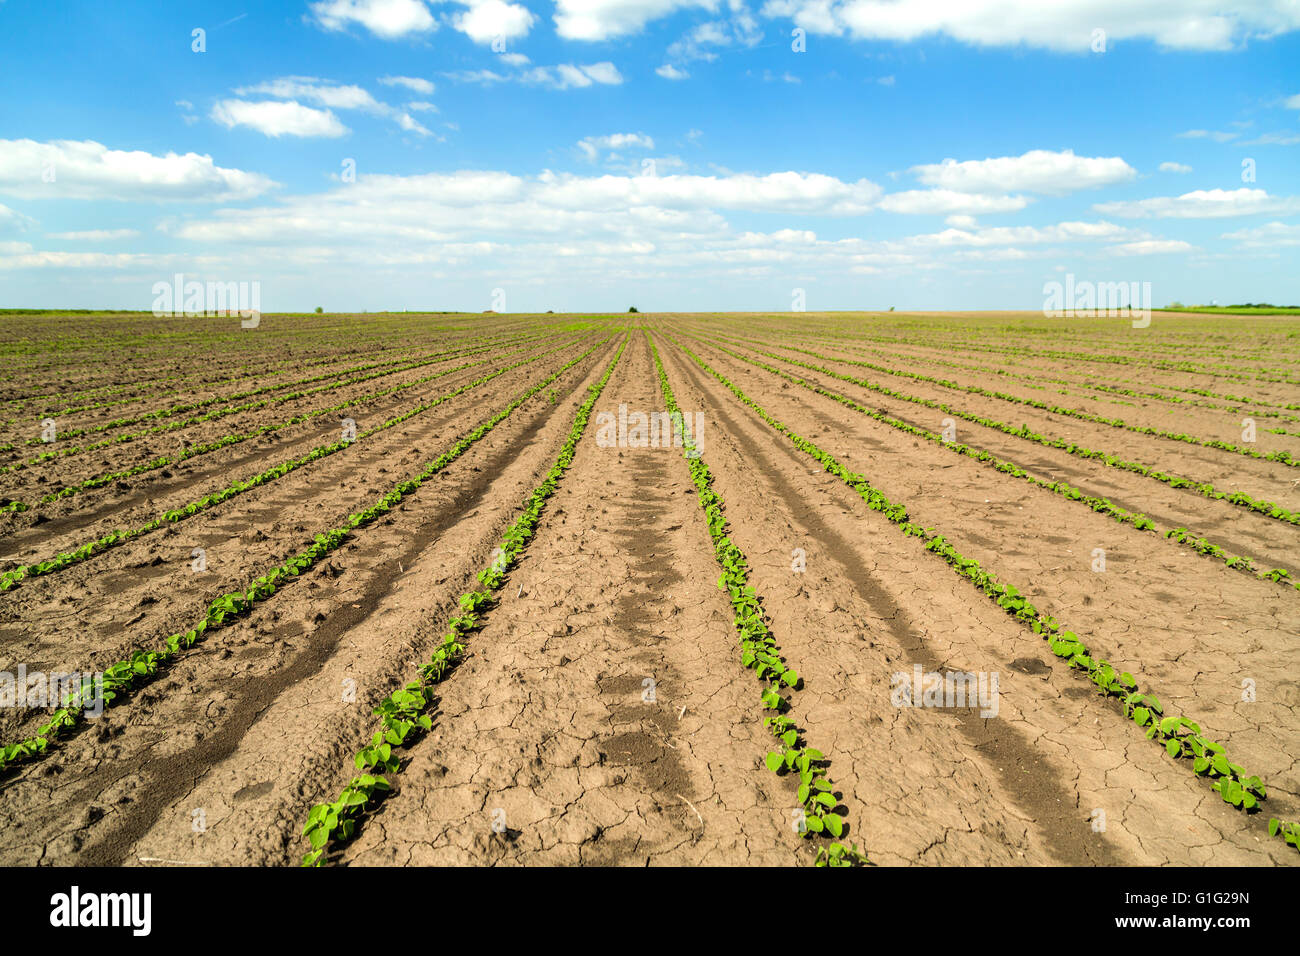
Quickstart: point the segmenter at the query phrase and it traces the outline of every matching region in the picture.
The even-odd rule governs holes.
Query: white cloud
[[[1077,157],[1071,149],[1060,152],[1033,150],[1018,157],[1002,157],[960,162],[947,158],[941,163],[916,166],[910,170],[925,185],[964,192],[995,193],[1022,191],[1056,195],[1123,182],[1135,178],[1136,170],[1119,157]]]
[[[413,34],[429,32],[438,29],[436,21],[422,0],[324,0],[309,5],[318,23],[328,30],[343,30],[353,23],[359,24],[377,36],[386,39],[396,39]]]
[[[0,269],[25,269],[48,268],[61,270],[72,269],[121,269],[136,266],[147,266],[159,268],[177,264],[177,257],[127,253],[76,252],[52,251],[33,251],[29,247],[9,257],[0,258]]]
[[[503,73],[485,69],[450,72],[442,74],[457,83],[473,83],[488,86],[500,83],[515,82],[539,86],[544,86],[559,90],[590,87],[596,85],[617,85],[623,83],[623,77],[614,64],[605,61],[593,64],[577,65],[571,63],[551,66],[537,66],[508,73]],[[521,61],[507,61],[509,65],[520,66],[529,62],[525,56]]]
[[[896,79],[894,75],[888,75],[878,78],[876,82],[880,85],[891,87],[896,86]]]
[[[1018,244],[1039,244],[1060,242],[1137,240],[1148,237],[1128,228],[1104,221],[1094,222],[1069,221],[1043,227],[1023,226],[989,227],[967,230],[951,228],[937,233],[914,236],[904,240],[904,244],[942,247],[947,246],[998,246]]]
[[[962,229],[976,229],[978,224],[976,218],[972,216],[963,214],[956,214],[945,217],[945,224],[952,227]]]
[[[378,82],[386,86],[401,86],[411,90],[416,93],[427,96],[432,95],[435,90],[435,86],[431,81],[422,78],[405,76],[390,76],[381,77]]]
[[[481,44],[489,44],[495,39],[511,40],[526,36],[537,18],[523,5],[502,0],[465,0],[468,10],[453,17],[452,21],[454,28]]]
[[[488,86],[498,83],[503,83],[519,79],[518,75],[507,75],[484,69],[471,70],[448,72],[441,74],[456,83],[470,83]]]
[[[303,99],[325,107],[337,109],[359,109],[371,112],[381,112],[382,106],[366,89],[353,85],[338,85],[312,77],[287,76],[249,86],[239,87],[233,91],[239,96],[258,95],[267,95],[282,99]]]
[[[597,41],[638,33],[648,22],[665,17],[680,9],[702,7],[712,10],[717,9],[717,0],[556,0],[554,18],[558,35],[565,39]]]
[[[1284,101],[1284,107],[1290,109],[1295,109],[1300,110],[1300,94],[1292,95]]]
[[[1096,204],[1093,208],[1104,215],[1112,215],[1127,218],[1220,218],[1263,214],[1286,215],[1300,211],[1300,197],[1274,197],[1261,189],[1244,187],[1234,190],[1213,189],[1192,191],[1176,197],[1157,197],[1134,201],[1121,201]]]
[[[689,77],[689,73],[670,64],[664,64],[656,69],[656,74],[663,78],[671,80],[682,80]]]
[[[1119,244],[1108,247],[1108,251],[1122,253],[1126,255],[1144,255],[1178,253],[1194,251],[1195,247],[1190,243],[1180,240],[1156,239],[1148,239]]]
[[[1300,246],[1300,224],[1287,224],[1276,221],[1262,226],[1254,227],[1223,234],[1222,238],[1236,241],[1246,247],[1255,248],[1271,248],[1279,246]]]
[[[142,151],[112,150],[94,141],[54,141],[42,143],[28,140],[0,140],[0,192],[24,198],[57,198],[156,201],[160,200],[229,201],[252,198],[270,189],[275,184],[264,175],[216,166],[211,157],[194,153],[157,155]],[[42,176],[47,169],[53,173],[54,182],[44,182]]]
[[[590,161],[595,161],[601,152],[631,148],[646,149],[654,149],[654,140],[644,133],[617,133],[603,136],[587,137],[578,142],[577,146]]]
[[[731,0],[731,7],[733,16],[731,20],[713,20],[698,24],[669,46],[666,52],[666,59],[678,63],[688,63],[694,61],[714,61],[718,56],[717,49],[736,47],[752,48],[762,40],[762,34],[757,28],[757,24],[744,6],[743,0]]]
[[[534,67],[520,74],[520,79],[527,84],[548,86],[557,89],[582,88],[595,84],[614,85],[623,83],[623,77],[612,63],[606,61],[587,65],[561,64],[553,67],[545,66]]]
[[[880,208],[886,211],[903,214],[921,214],[944,215],[954,213],[1002,213],[1018,211],[1026,207],[1030,201],[1023,196],[997,195],[987,195],[942,189],[904,191],[888,194],[880,202]]]
[[[35,224],[35,220],[0,203],[0,232],[24,231]],[[3,191],[3,184],[0,180],[0,191]]]
[[[1170,161],[1161,163],[1157,169],[1161,172],[1166,172],[1183,174],[1192,172],[1192,167],[1175,162]]]
[[[319,241],[324,234],[366,240],[444,241],[502,239],[514,242],[537,236],[601,237],[615,234],[635,237],[648,228],[680,237],[724,228],[718,209],[828,216],[855,216],[870,211],[881,189],[869,181],[847,182],[821,174],[790,172],[720,176],[574,176],[546,172],[531,178],[500,172],[466,171],[411,176],[361,175],[356,182],[324,194],[288,197],[276,205],[258,209],[226,210],[211,218],[169,223],[167,233],[194,241],[246,242]]]
[[[615,66],[606,60],[595,64],[585,65],[580,68],[585,74],[598,83],[615,85],[623,83],[623,78]]]
[[[72,241],[110,241],[136,237],[140,235],[138,230],[124,228],[112,230],[91,230],[54,233],[48,234],[48,238]]]
[[[1240,136],[1240,132],[1220,131],[1211,131],[1203,129],[1191,129],[1178,134],[1177,138],[1194,139],[1210,139],[1216,142],[1223,143],[1228,142]]]
[[[1254,139],[1247,141],[1242,141],[1239,145],[1243,146],[1262,145],[1283,145],[1283,146],[1300,144],[1300,134],[1290,133],[1278,133],[1274,132],[1264,134]]]
[[[1217,0],[1146,0],[1139,4],[1118,0],[1072,0],[1068,2],[1009,2],[1005,0],[963,0],[954,3],[931,0],[769,0],[761,10],[767,17],[788,17],[811,33],[846,35],[859,39],[906,41],[941,35],[978,47],[1027,46],[1066,52],[1091,52],[1094,29],[1104,29],[1108,45],[1125,40],[1150,40],[1165,48],[1181,50],[1228,50],[1253,37],[1269,37],[1300,28],[1300,8],[1291,0],[1258,0],[1232,8]]]
[[[529,57],[521,53],[513,52],[499,54],[501,60],[511,66],[520,68],[530,63]]]
[[[312,77],[286,76],[251,86],[234,89],[237,96],[266,95],[293,101],[304,100],[330,109],[349,110],[354,109],[376,116],[392,120],[403,130],[427,136],[431,133],[407,113],[377,100],[366,90],[356,85],[343,85]],[[434,86],[426,81],[414,80],[414,82],[427,85],[431,91]],[[390,78],[405,80],[413,78]]]
[[[318,110],[293,101],[250,101],[229,99],[216,102],[211,113],[212,119],[228,128],[246,126],[273,138],[283,136],[337,138],[350,132],[330,110]]]

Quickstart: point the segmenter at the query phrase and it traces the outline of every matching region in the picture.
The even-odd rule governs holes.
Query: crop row
[[[807,746],[795,721],[784,713],[790,708],[789,692],[802,686],[801,678],[782,659],[774,636],[767,625],[759,596],[749,581],[749,563],[743,551],[731,540],[722,497],[712,488],[714,478],[693,439],[682,427],[682,414],[655,345],[647,334],[665,404],[683,438],[683,451],[712,540],[715,558],[723,572],[717,585],[728,592],[733,610],[733,622],[739,639],[742,666],[752,670],[765,686],[759,702],[764,711],[773,712],[763,720],[779,748],[766,754],[765,766],[774,773],[798,773],[797,798],[803,811],[805,836],[822,835],[835,840],[818,848],[816,866],[848,867],[867,864],[867,857],[855,844],[847,846],[839,841],[844,829],[844,818],[835,812],[838,805],[828,773],[828,761],[822,751]]]
[[[883,411],[864,406],[849,397],[765,363],[745,356],[712,342],[714,347],[738,360],[753,365],[835,401],[857,412],[910,435],[928,440],[954,453],[969,457],[998,471],[1087,506],[1092,510],[1138,530],[1160,533],[1160,529],[1145,515],[1128,511],[1101,497],[1090,495],[1064,481],[1052,481],[1034,476],[1012,461],[998,457],[985,450],[960,443],[947,441],[943,436],[889,415]],[[1261,579],[1281,584],[1290,589],[1300,589],[1300,579],[1292,581],[1289,571],[1280,568],[1265,572],[1258,571],[1250,558],[1230,555],[1203,538],[1198,538],[1185,527],[1163,532],[1165,538],[1176,540],[1204,556],[1221,561],[1229,568],[1254,574]]]
[[[251,581],[246,589],[228,593],[211,602],[203,619],[187,630],[169,636],[160,650],[140,650],[103,671],[102,702],[107,707],[119,696],[152,677],[185,650],[204,639],[207,632],[227,626],[273,595],[279,587],[306,572],[352,537],[355,532],[382,517],[456,459],[532,397],[595,351],[596,345],[522,393],[500,411],[463,436],[438,457],[427,463],[421,472],[397,484],[372,505],[348,517],[343,526],[315,535],[313,545]],[[47,722],[32,737],[7,745],[0,745],[0,771],[47,753],[52,743],[82,723],[85,709],[92,701],[89,683],[71,692]]]
[[[1265,453],[1239,445],[1215,439],[1205,439],[1182,433],[1128,423],[1118,418],[1112,418],[1016,395],[915,372],[891,368],[870,362],[820,354],[814,351],[790,346],[780,346],[785,349],[809,355],[820,360],[862,367],[887,374],[967,393],[1031,407],[1051,413],[1141,434],[1230,452],[1257,459],[1276,462],[1292,467],[1300,467],[1300,461],[1284,450]]]
[[[211,374],[208,370],[190,376],[168,375],[159,377],[147,371],[144,378],[123,384],[101,385],[85,388],[65,388],[59,392],[8,399],[5,404],[22,407],[35,401],[46,401],[45,409],[37,415],[70,413],[119,405],[141,400],[140,395],[107,402],[97,401],[79,406],[74,405],[52,410],[48,404],[55,400],[100,398],[135,390],[148,390],[152,399],[191,391],[196,387],[217,388],[250,378],[274,377],[292,373],[300,369],[346,361],[352,356],[414,351],[413,346],[387,345],[397,330],[382,330],[357,342],[356,329],[348,332],[347,349],[318,358],[304,361],[300,355],[277,360],[268,365],[265,361],[241,365],[233,374],[225,373],[217,379],[202,380],[203,374]],[[168,382],[177,382],[184,386],[168,392],[158,392],[158,386]],[[312,339],[294,338],[293,343],[311,352]],[[94,349],[97,355],[111,345],[103,342],[95,342]],[[120,380],[129,370],[114,368],[114,377]],[[263,332],[258,332],[258,352],[264,351]],[[200,351],[188,337],[184,344],[192,351]],[[378,338],[381,343],[377,349],[369,338]],[[175,358],[170,348],[167,354],[169,360]],[[333,341],[320,344],[332,346]]]
[[[217,420],[232,415],[264,408],[273,403],[287,402],[323,394],[353,385],[447,361],[449,357],[467,357],[489,350],[493,346],[482,346],[466,350],[459,350],[427,356],[418,361],[401,364],[391,368],[382,368],[314,387],[218,409],[182,420],[151,427],[141,431],[120,435],[90,445],[63,447],[34,457],[24,462],[18,462],[0,469],[0,475],[52,460],[65,458],[119,444],[127,443],[156,434],[164,434],[188,428],[194,425]],[[96,428],[65,432],[61,437],[74,437],[89,430],[106,430],[107,425]],[[41,444],[41,439],[29,439],[29,443]]]
[[[1028,380],[1066,386],[1060,393],[1069,395],[1069,389],[1095,391],[1105,395],[1155,400],[1163,403],[1207,408],[1255,417],[1270,417],[1288,421],[1300,421],[1300,417],[1273,410],[1279,407],[1300,408],[1300,405],[1280,406],[1262,399],[1215,393],[1203,389],[1181,388],[1167,384],[1159,385],[1163,389],[1228,400],[1231,404],[1197,398],[1192,399],[1150,390],[1150,383],[1143,383],[1149,388],[1139,390],[1097,380],[1079,381],[1058,377],[1021,366],[1009,369],[995,366],[958,362],[927,355],[893,352],[883,349],[859,349],[848,346],[836,345],[849,351],[872,353],[898,363],[914,363],[919,360],[929,364],[972,371],[1000,377],[1013,377],[1028,387],[1045,388],[1029,384]],[[1132,402],[1118,402],[1132,406]]]
[[[297,388],[332,379],[389,367],[394,371],[402,370],[396,367],[410,359],[403,357],[389,357],[343,369],[336,368],[292,381],[267,384],[226,395],[212,396],[129,416],[116,418],[84,427],[61,429],[57,435],[60,441],[88,434],[95,434],[145,422],[168,418],[220,404],[227,404],[286,389]],[[459,347],[421,356],[427,360],[435,360],[439,357],[476,351],[474,347]],[[38,445],[43,443],[43,439],[36,437],[24,440],[25,445]],[[404,357],[422,350],[415,348],[402,350]]]
[[[333,363],[364,350],[352,348],[341,356],[334,354],[306,361],[297,356],[268,363],[251,363],[238,366],[233,372],[226,370],[217,379],[204,379],[212,370],[208,368],[190,375],[170,375],[158,376],[147,373],[138,378],[119,384],[101,384],[83,387],[75,383],[56,392],[6,399],[5,404],[15,410],[21,410],[36,402],[46,403],[35,415],[39,417],[51,414],[59,415],[112,407],[151,398],[165,397],[193,390],[197,387],[219,387],[252,378],[267,378],[289,374],[299,369]],[[129,374],[130,369],[120,368],[115,370],[114,377],[119,380]],[[135,394],[119,398],[111,397],[139,391],[148,392],[145,396]],[[159,391],[160,387],[171,383],[178,385],[169,391]],[[72,403],[59,408],[50,408],[56,402]],[[375,351],[388,351],[393,347],[384,347]]]
[[[435,699],[435,688],[462,657],[467,637],[484,626],[486,614],[497,605],[497,594],[535,534],[547,502],[570,467],[594,405],[613,372],[627,344],[624,339],[600,380],[589,386],[587,398],[579,408],[558,457],[503,536],[498,553],[492,564],[477,573],[481,588],[459,596],[460,613],[449,619],[447,632],[429,660],[418,669],[417,678],[381,701],[373,713],[380,717],[381,728],[374,733],[369,744],[354,755],[353,765],[361,774],[351,779],[335,801],[312,806],[302,832],[312,847],[302,860],[303,867],[322,866],[331,847],[354,836],[364,817],[392,787],[388,776],[400,770],[400,755],[394,753],[394,747],[409,747],[433,727],[431,717],[426,713]]]
[[[1272,417],[1287,421],[1299,421],[1300,417],[1275,410],[1279,408],[1300,409],[1300,405],[1294,404],[1285,405],[1260,398],[1254,398],[1165,383],[1157,386],[1166,391],[1149,391],[1152,383],[1143,381],[1144,389],[1129,388],[1115,382],[1132,382],[1121,377],[1114,382],[1105,382],[1090,375],[1088,380],[1082,382],[1053,376],[1041,370],[1027,368],[1023,365],[1012,368],[949,361],[928,355],[892,352],[882,349],[865,349],[895,361],[915,362],[921,360],[927,363],[969,370],[1004,377],[1013,377],[1023,381],[1026,377],[1079,390],[1095,391],[1108,396],[1120,395],[1135,398],[1156,400],[1164,403],[1208,408],[1256,417]],[[1164,392],[1183,392],[1200,397],[1191,400]],[[862,351],[848,346],[837,346],[852,351]],[[1222,401],[1203,400],[1214,398]]]
[[[955,408],[941,401],[918,397],[857,377],[760,349],[759,353],[784,362],[812,370],[900,400],[929,407],[1017,438],[1059,450],[1080,458],[1097,461],[1109,467],[1141,475],[1176,488],[1189,489],[1211,500],[1221,500],[1276,520],[1300,525],[1300,512],[1290,512],[1275,503],[1251,497],[1243,492],[1227,492],[1218,490],[1210,483],[1167,473],[1150,466],[1086,447],[1074,442],[1037,433],[1025,425],[1014,427],[1002,422]]]
[[[1277,383],[1300,384],[1300,379],[1262,374],[1262,369],[1251,375],[1243,367],[1217,363],[1206,363],[1202,365],[1186,361],[1171,361],[1137,358],[1133,356],[1034,348],[1029,346],[981,345],[962,341],[959,345],[961,350],[999,354],[1020,355],[1028,357],[1152,368],[1164,371],[1173,371],[1195,374],[1204,374],[1240,381],[1261,381]],[[868,339],[899,344],[914,344],[914,340],[872,336]]]
[[[1113,359],[1112,364],[1139,367],[1148,363],[1125,361],[1120,356],[1100,357],[1085,353],[1035,349],[1025,346],[993,346],[951,342],[946,339],[944,345],[945,350],[952,351],[959,349],[963,351],[992,353],[1035,358],[1048,358],[1058,362],[1062,359],[1093,361],[1104,364]],[[877,334],[851,334],[836,330],[820,336],[821,339],[832,338],[840,340],[877,342],[894,346],[917,346],[916,337],[900,338]],[[1203,370],[1188,363],[1188,367],[1175,367],[1176,363],[1165,363],[1162,370],[1213,375],[1217,378],[1231,378],[1244,381],[1254,380],[1250,377]],[[1162,385],[1168,388],[1216,398],[1216,393],[1204,390],[1180,388],[1170,385]],[[1265,381],[1286,381],[1265,377]],[[1300,408],[1300,404],[1283,407]],[[1239,401],[1248,402],[1252,400],[1238,398]],[[945,330],[946,337],[951,330]]]
[[[409,345],[380,348],[367,353],[354,349],[342,354],[306,361],[298,357],[282,361],[268,371],[265,366],[249,372],[199,383],[197,387],[210,391],[251,378],[258,379],[277,378],[286,374],[324,365],[337,365],[364,356],[365,363],[345,369],[332,368],[328,371],[288,382],[271,383],[220,396],[187,402],[168,408],[116,419],[85,429],[61,430],[60,437],[75,437],[89,431],[102,431],[156,418],[169,417],[220,403],[236,401],[279,390],[312,384],[330,378],[398,364],[414,353],[422,351],[422,346]],[[438,354],[446,355],[499,344],[506,339],[517,341],[517,337],[503,333],[463,342]],[[54,413],[42,412],[35,415],[36,421],[50,414],[64,414],[142,401],[141,395],[112,402],[102,402],[80,407],[71,406]],[[197,386],[162,393],[154,392],[147,397],[155,399],[184,392],[192,393]],[[148,389],[151,383],[134,382],[121,389]],[[38,444],[40,438],[26,440],[26,444]]]
[[[482,385],[514,369],[537,361],[548,353],[542,352],[508,365],[473,380],[433,399],[422,402],[408,410],[360,433],[352,440],[341,440],[316,447],[304,455],[288,460],[245,479],[235,481],[226,487],[208,494],[179,508],[168,510],[140,527],[125,531],[115,530],[96,540],[42,561],[19,566],[0,575],[0,592],[10,589],[24,579],[54,573],[149,533],[166,524],[175,524],[248,491],[271,482],[305,465],[343,450],[375,434],[385,431],[445,402]]]
[[[905,535],[923,539],[925,550],[935,554],[1021,624],[1047,640],[1052,653],[1072,669],[1084,672],[1105,696],[1119,700],[1125,716],[1142,728],[1147,738],[1161,744],[1172,759],[1191,759],[1193,773],[1210,778],[1225,802],[1243,811],[1254,811],[1267,794],[1263,781],[1229,760],[1222,745],[1203,736],[1199,724],[1188,718],[1167,714],[1155,695],[1141,691],[1133,675],[1118,671],[1106,661],[1095,657],[1075,633],[1061,627],[1057,619],[1034,608],[1016,587],[1000,582],[974,560],[963,557],[937,530],[912,523],[905,504],[892,501],[861,474],[852,472],[826,451],[777,420],[740,389],[684,345],[679,347],[699,366],[716,379],[767,424],[855,491],[872,510],[880,512]]]
[[[105,473],[43,496],[37,502],[46,504],[123,479],[184,462],[198,456],[206,454],[331,413],[386,397],[466,369],[490,363],[490,359],[465,364],[348,400],[335,405],[304,412],[279,422],[261,426],[243,433],[233,433],[211,442],[188,446],[176,455],[160,456],[150,461],[115,472]],[[16,511],[27,511],[28,505],[15,502],[8,507]]]

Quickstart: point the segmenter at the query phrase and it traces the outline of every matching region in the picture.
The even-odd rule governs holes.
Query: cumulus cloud
[[[808,214],[816,216],[853,216],[870,211],[881,189],[869,181],[846,182],[823,174],[785,172],[765,174],[636,176],[622,175],[578,176],[546,172],[530,178],[501,172],[465,171],[412,176],[362,175],[354,183],[323,194],[287,198],[272,207],[228,211],[211,218],[172,223],[167,228],[172,235],[198,241],[248,241],[317,240],[324,234],[373,239],[392,238],[432,241],[511,239],[530,236],[636,234],[650,223],[677,236],[721,229],[720,210]]]
[[[880,201],[880,208],[886,211],[903,214],[921,214],[944,215],[956,213],[1003,213],[1019,211],[1028,205],[1029,200],[1022,196],[1000,195],[987,195],[943,189],[905,191],[888,194]]]
[[[1231,9],[1218,0],[1147,0],[1139,5],[1123,0],[1074,0],[1068,3],[1010,3],[1005,0],[963,0],[959,3],[928,0],[769,0],[762,9],[764,16],[789,18],[810,33],[844,35],[860,39],[908,42],[936,35],[979,47],[1028,46],[1066,52],[1090,52],[1095,30],[1102,28],[1108,44],[1126,40],[1152,41],[1162,47],[1179,50],[1228,50],[1251,38],[1274,36],[1300,28],[1300,8],[1291,0],[1260,0]],[[618,0],[607,0],[595,6],[616,5]]]
[[[644,133],[617,133],[603,136],[587,137],[578,142],[577,146],[589,161],[595,161],[602,151],[610,151],[630,148],[645,149],[654,149],[654,140]]]
[[[24,231],[35,224],[35,220],[0,203],[0,234],[8,232]],[[4,191],[2,185],[0,185],[0,191]]]
[[[1044,227],[1024,226],[986,227],[971,230],[952,228],[936,233],[910,237],[904,241],[908,244],[940,247],[947,246],[993,246],[1096,241],[1136,240],[1147,237],[1128,228],[1104,221],[1095,222],[1067,221]]]
[[[304,100],[329,109],[356,110],[375,116],[392,120],[403,130],[427,136],[431,133],[406,112],[379,101],[361,86],[339,84],[313,77],[288,76],[245,87],[234,89],[237,96],[266,95],[295,102]],[[425,85],[430,93],[434,86],[426,81],[403,77],[389,78],[409,87],[414,82],[422,93]],[[297,135],[338,135],[342,134],[318,133]]]
[[[330,110],[318,110],[293,101],[254,101],[228,99],[219,101],[214,105],[211,114],[213,120],[228,128],[244,126],[274,138],[283,136],[337,138],[350,132]]]
[[[308,5],[316,21],[327,30],[341,31],[356,23],[379,37],[390,40],[416,34],[437,30],[437,22],[422,0],[322,0]]]
[[[379,77],[379,83],[386,86],[400,86],[411,90],[416,93],[427,96],[432,95],[435,90],[435,86],[431,81],[422,78],[405,76],[390,76]]]
[[[554,18],[557,33],[565,39],[599,41],[637,33],[649,22],[666,17],[683,8],[699,8],[716,9],[717,0],[556,0]]]
[[[55,251],[35,251],[28,245],[25,249],[14,250],[14,254],[0,258],[0,268],[9,270],[50,268],[58,270],[81,269],[110,269],[119,270],[132,267],[147,267],[155,269],[187,265],[181,257],[130,253],[77,252]]]
[[[193,153],[156,155],[143,151],[116,151],[94,141],[44,141],[23,140],[0,140],[0,193],[26,198],[56,198],[152,201],[179,200],[212,202],[248,199],[262,194],[276,184],[262,174],[217,166],[210,156]],[[43,181],[48,170],[54,181]]]
[[[1195,249],[1194,245],[1181,240],[1157,239],[1148,239],[1108,246],[1108,251],[1120,253],[1127,255],[1147,255],[1189,252]]]
[[[1276,221],[1264,225],[1222,234],[1221,238],[1236,241],[1246,248],[1272,248],[1278,246],[1300,246],[1300,224],[1288,224]]]
[[[47,234],[49,238],[70,241],[113,241],[140,236],[139,230],[124,228],[111,230],[89,230],[54,233]]]
[[[1160,172],[1166,172],[1182,174],[1190,173],[1193,167],[1175,162],[1170,161],[1161,163],[1158,168]]]
[[[1072,150],[1061,151],[1033,150],[1018,157],[1003,157],[964,161],[945,159],[941,163],[916,166],[909,170],[923,183],[929,186],[961,192],[984,193],[1030,192],[1051,195],[1061,195],[1078,190],[1095,188],[1136,178],[1136,170],[1119,157],[1077,157]]]
[[[1133,201],[1121,201],[1096,204],[1093,208],[1102,214],[1130,218],[1224,218],[1262,214],[1285,215],[1300,212],[1300,196],[1285,197],[1271,196],[1264,189],[1242,187],[1234,190],[1213,189],[1192,191],[1175,197],[1156,197]]]
[[[670,64],[664,64],[656,69],[656,74],[663,78],[671,80],[683,80],[689,77],[689,73]]]
[[[536,66],[524,68],[529,62],[527,57],[510,58],[504,55],[499,58],[515,69],[506,73],[485,69],[449,72],[441,74],[457,83],[467,83],[487,86],[513,82],[561,90],[592,87],[598,85],[620,85],[624,78],[613,63],[607,61],[591,64],[576,65],[572,63],[549,66]]]
[[[503,0],[465,0],[467,10],[452,17],[452,25],[475,42],[489,45],[494,39],[511,40],[527,36],[536,19],[535,15],[521,4],[507,2]]]

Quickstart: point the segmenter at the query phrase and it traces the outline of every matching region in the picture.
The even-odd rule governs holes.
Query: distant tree
[[[639,310],[634,306],[633,306],[629,308],[628,312],[631,313],[637,313]]]
[[[323,307],[319,306],[315,307],[315,313],[318,314],[322,314],[323,312]]]

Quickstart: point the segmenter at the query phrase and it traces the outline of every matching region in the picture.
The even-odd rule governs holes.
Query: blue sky
[[[485,309],[500,303],[508,311],[788,310],[799,288],[809,309],[1041,308],[1044,283],[1063,278],[1151,282],[1154,302],[1300,302],[1300,8],[1287,0],[1239,3],[1235,14],[1214,0],[1074,0],[1068,3],[924,0],[286,0],[262,3],[0,2],[0,306],[151,308],[153,284],[183,272],[187,279],[259,282],[264,310]]]

